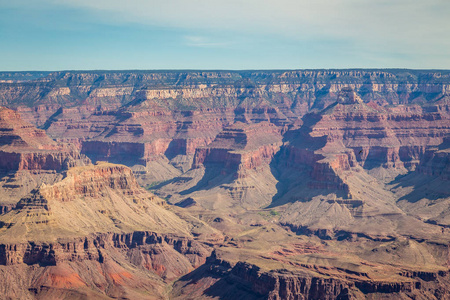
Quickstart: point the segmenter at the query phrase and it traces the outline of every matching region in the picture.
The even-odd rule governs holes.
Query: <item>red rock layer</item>
[[[70,182],[66,182],[66,184],[47,186],[40,189],[40,193],[46,197],[53,199],[57,199],[60,201],[70,201],[71,198],[80,196],[93,197],[98,197],[105,188],[110,188],[126,195],[134,195],[142,192],[131,171],[128,167],[117,165],[102,164],[85,169],[81,167],[69,170],[67,176],[71,178]]]
[[[203,293],[209,296],[224,297],[231,295],[247,299],[259,299],[263,297],[274,300],[289,299],[369,299],[381,297],[388,295],[395,297],[424,297],[435,296],[444,298],[449,296],[446,286],[450,279],[449,273],[444,271],[436,272],[416,272],[412,271],[403,273],[403,279],[395,282],[372,280],[363,273],[358,273],[343,269],[335,269],[340,275],[322,277],[320,267],[305,265],[299,266],[298,271],[280,270],[265,271],[261,268],[253,264],[242,262],[233,263],[216,257],[213,253],[207,264],[196,272],[185,277],[176,283],[171,295],[177,299],[182,299],[187,295],[199,296]],[[324,273],[328,273],[334,268],[323,268]],[[196,289],[192,290],[192,286],[197,286],[201,290]],[[428,293],[430,289],[434,291],[434,295]],[[308,272],[310,267],[312,272]]]
[[[212,72],[193,71],[189,72],[58,72],[47,75],[47,77],[26,82],[5,81],[0,83],[0,98],[6,106],[19,107],[26,120],[32,120],[35,125],[44,126],[51,137],[60,140],[76,142],[81,146],[85,139],[116,143],[154,143],[159,139],[167,139],[171,142],[185,140],[186,147],[167,147],[169,158],[180,154],[193,155],[196,147],[206,145],[226,126],[237,121],[246,122],[257,122],[268,121],[280,126],[291,123],[313,108],[323,108],[336,101],[339,91],[345,87],[351,87],[363,96],[364,101],[373,104],[425,103],[438,100],[442,108],[448,107],[449,76],[447,72],[366,70],[300,70],[298,71]],[[152,160],[165,151],[155,151],[155,153],[133,158],[136,162]],[[86,145],[92,155],[102,156],[91,151],[92,147]],[[122,155],[130,155],[125,151]]]
[[[49,138],[43,130],[36,129],[34,126],[22,120],[18,113],[10,109],[4,107],[0,107],[0,149],[7,149],[11,148],[18,149],[43,149],[51,150],[56,149],[56,143]]]
[[[59,145],[47,136],[45,132],[24,121],[17,112],[6,108],[0,107],[0,169],[8,171],[29,170],[53,170],[60,171],[76,164],[76,160],[88,161],[76,151],[66,145]]]
[[[0,169],[11,171],[12,170],[53,170],[58,171],[65,170],[69,167],[74,165],[76,159],[87,160],[76,153],[70,152],[48,151],[24,152],[6,152],[0,150]]]
[[[450,116],[446,110],[428,108],[424,109],[418,106],[404,107],[400,106],[393,109],[382,108],[375,105],[370,106],[363,103],[354,93],[351,89],[345,89],[338,97],[339,101],[319,113],[315,113],[305,116],[303,127],[295,132],[292,139],[284,150],[287,164],[295,168],[297,163],[306,165],[312,168],[310,175],[313,180],[309,184],[310,188],[343,190],[348,193],[349,188],[345,181],[344,171],[348,171],[359,166],[369,169],[377,167],[392,168],[414,168],[424,155],[427,147],[440,145],[446,136],[450,135]]]
[[[204,263],[207,256],[209,256],[209,251],[201,244],[187,238],[168,235],[164,235],[152,232],[132,232],[134,233],[120,234],[106,233],[73,240],[62,240],[57,243],[35,243],[31,242],[27,244],[4,244],[0,245],[0,265],[12,265],[24,263],[29,265],[38,263],[44,265],[55,265],[64,261],[101,260],[101,250],[109,246],[114,248],[125,249],[131,253],[137,250],[143,251],[147,246],[149,250],[151,245],[157,246],[163,244],[183,255],[192,267],[197,267]],[[142,262],[139,257],[135,257],[134,262]],[[184,270],[185,273],[190,270]]]
[[[254,124],[249,124],[237,123],[221,132],[216,138],[208,147],[198,148],[195,154],[193,166],[198,167],[205,164],[222,164],[225,169],[237,171],[238,170],[242,171],[256,169],[264,164],[268,164],[274,156],[279,150],[282,143],[280,130],[273,124],[265,122]]]
[[[442,144],[437,149],[436,147],[429,149],[425,152],[424,156],[421,161],[417,168],[417,172],[431,176],[435,176],[439,177],[444,180],[450,180],[450,138],[446,138]]]
[[[205,262],[210,253],[208,248],[188,238],[142,231],[125,234],[114,234],[110,233],[98,234],[83,238],[68,240],[63,239],[55,243],[0,244],[0,278],[9,282],[9,289],[4,286],[0,286],[3,296],[14,298],[19,297],[45,297],[46,293],[58,291],[66,296],[77,291],[84,293],[88,292],[99,293],[96,298],[102,295],[112,297],[123,296],[132,291],[140,291],[142,299],[163,297],[162,280],[171,281],[191,271]],[[5,274],[5,270],[20,270],[26,267],[28,274]],[[23,279],[29,275],[33,275],[33,280],[20,280],[19,275]],[[145,285],[149,288],[150,295],[141,291],[146,290]],[[114,293],[119,291],[119,296]]]

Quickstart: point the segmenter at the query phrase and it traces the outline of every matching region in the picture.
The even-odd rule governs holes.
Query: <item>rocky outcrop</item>
[[[0,216],[1,228],[0,236],[5,240],[21,242],[28,240],[49,242],[61,236],[72,237],[81,237],[98,232],[126,232],[140,230],[157,230],[161,232],[175,232],[188,235],[190,226],[168,210],[165,205],[163,200],[146,191],[139,186],[131,171],[128,167],[104,163],[72,168],[67,171],[63,180],[53,184],[43,184],[18,201],[14,209]],[[20,231],[21,235],[14,235],[15,231]],[[73,218],[74,213],[77,217]]]
[[[58,144],[47,136],[45,132],[24,121],[17,112],[0,106],[0,170],[5,171],[36,170],[51,170],[60,171],[74,165],[88,163],[89,159],[79,154],[72,146]]]
[[[56,143],[49,138],[43,130],[36,129],[34,126],[22,120],[21,116],[16,112],[10,109],[4,107],[0,107],[0,148],[5,149],[11,148],[18,149],[30,149],[51,150],[56,149]]]
[[[390,104],[436,104],[431,110],[448,110],[449,75],[446,71],[381,70],[300,70],[296,71],[249,71],[233,72],[229,71],[211,72],[198,71],[182,72],[59,72],[48,74],[11,74],[11,81],[0,82],[0,98],[4,105],[18,108],[25,119],[45,128],[52,138],[74,142],[81,146],[87,139],[91,139],[83,149],[94,158],[115,160],[116,158],[95,152],[97,142],[107,142],[103,146],[120,155],[129,155],[127,143],[140,143],[149,150],[139,151],[132,161],[142,164],[146,161],[158,160],[158,155],[166,155],[170,159],[178,155],[193,155],[197,146],[207,146],[225,126],[236,122],[253,123],[267,121],[279,126],[289,125],[312,109],[322,109],[339,99],[340,104],[356,104],[362,102],[384,106]],[[340,92],[346,86],[354,90],[362,97],[354,97],[353,92]],[[410,149],[398,149],[393,151],[408,155]],[[19,77],[30,78],[30,81],[13,81]],[[363,149],[363,155],[372,155]],[[154,144],[164,144],[154,149]]]
[[[143,290],[153,290],[151,297],[164,298],[164,284],[191,271],[204,263],[211,251],[210,247],[195,240],[189,231],[193,226],[170,211],[164,201],[147,192],[138,185],[129,167],[105,163],[93,165],[73,167],[66,171],[64,179],[54,184],[44,184],[33,190],[19,201],[12,210],[0,216],[0,278],[15,287],[9,290],[1,289],[7,297],[53,297],[46,293],[97,293],[111,297],[121,296],[134,297]],[[18,275],[8,275],[7,270],[27,270],[25,275],[18,272],[11,272]],[[19,280],[30,275],[34,280]],[[198,224],[195,228],[204,228],[205,225]],[[203,237],[206,232],[202,229]]]
[[[58,171],[67,170],[70,166],[74,166],[78,164],[84,164],[90,162],[87,158],[75,152],[43,151],[35,151],[17,152],[1,151],[0,149],[0,170],[6,171],[17,170],[15,171],[26,170],[53,170]]]
[[[294,270],[283,269],[267,271],[257,265],[239,261],[233,262],[218,258],[214,251],[212,256],[208,259],[206,264],[196,271],[184,277],[174,285],[172,296],[178,299],[188,296],[201,296],[197,291],[198,295],[189,288],[191,284],[203,287],[201,292],[211,297],[218,296],[224,299],[231,299],[237,296],[249,299],[371,299],[382,296],[389,296],[393,299],[397,297],[415,295],[425,297],[433,296],[429,294],[429,290],[435,288],[435,295],[447,295],[446,289],[442,284],[449,280],[448,274],[444,272],[434,272],[428,273],[413,271],[406,271],[394,282],[367,279],[367,274],[360,274],[341,269],[339,276],[328,276],[322,277],[320,267],[314,267],[305,265]],[[329,267],[325,272],[333,273]],[[318,273],[310,272],[309,267],[313,270]]]
[[[435,176],[439,177],[444,180],[450,180],[450,138],[445,138],[443,143],[437,148],[433,148],[429,149],[425,152],[421,161],[417,168],[417,172],[427,175],[431,176]]]
[[[160,234],[153,232],[135,232],[123,234],[109,233],[99,234],[83,238],[68,240],[62,239],[55,243],[38,243],[30,242],[26,244],[4,244],[0,245],[0,264],[6,266],[19,264],[23,263],[29,265],[39,264],[43,266],[56,265],[68,261],[74,261],[95,260],[101,262],[102,258],[102,252],[107,251],[109,247],[120,249],[133,263],[146,264],[147,269],[150,265],[150,270],[157,271],[157,266],[156,262],[152,266],[152,260],[160,261],[159,267],[168,267],[169,261],[165,262],[160,259],[171,259],[169,252],[174,250],[183,256],[177,254],[175,258],[172,257],[174,261],[182,257],[184,266],[178,266],[186,268],[180,271],[176,270],[176,263],[171,266],[173,269],[167,271],[169,272],[185,274],[193,268],[197,267],[204,263],[210,252],[208,248],[201,244],[185,237]],[[142,253],[148,253],[147,261],[143,258]]]
[[[97,164],[96,166],[90,167],[84,167],[72,168],[67,171],[66,179],[59,183],[50,186],[44,185],[34,192],[48,199],[53,199],[64,202],[72,200],[77,197],[101,197],[103,192],[108,188],[128,196],[138,195],[144,193],[136,181],[130,169],[124,166],[109,164]]]
[[[114,289],[123,287],[136,291],[142,290],[142,286],[135,284],[144,280],[146,285],[153,288],[152,297],[163,298],[163,292],[154,287],[163,284],[187,273],[205,262],[211,250],[203,245],[188,238],[172,235],[165,235],[153,232],[134,232],[125,234],[103,233],[77,239],[62,239],[55,243],[0,244],[0,277],[4,280],[8,280],[11,286],[19,285],[25,295],[31,298],[38,297],[45,297],[46,291],[51,290],[69,294],[75,290],[98,292],[102,295],[114,297]],[[34,280],[22,282],[13,273],[6,277],[1,271],[11,269],[18,269],[27,268],[29,273],[34,275]],[[12,297],[25,297],[13,289],[3,290],[2,286],[3,296]],[[71,274],[70,276],[60,275],[56,281],[52,274],[56,268],[59,274]],[[89,271],[89,266],[95,267]]]
[[[450,134],[449,117],[447,111],[429,112],[418,106],[407,107],[385,108],[375,105],[365,105],[351,88],[346,88],[338,96],[338,101],[319,113],[313,113],[304,117],[304,125],[294,133],[284,153],[287,163],[294,167],[296,163],[306,164],[312,168],[310,175],[314,181],[309,185],[312,187],[350,191],[345,182],[344,173],[362,167],[369,170],[374,168],[401,169],[406,168],[410,170],[415,168],[424,154],[427,147],[440,145],[445,137]]]
[[[275,125],[265,122],[251,124],[236,123],[232,126],[225,128],[208,147],[197,148],[194,158],[193,167],[195,168],[207,164],[222,164],[223,168],[235,172],[239,171],[243,174],[247,170],[253,170],[265,164],[269,164],[271,160],[279,150],[282,144],[280,131]]]

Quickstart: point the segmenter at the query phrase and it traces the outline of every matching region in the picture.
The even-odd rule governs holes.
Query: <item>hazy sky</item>
[[[198,0],[7,0],[0,0],[0,71],[30,70],[117,69],[279,69],[372,67],[377,68],[431,68],[450,69],[450,0]]]

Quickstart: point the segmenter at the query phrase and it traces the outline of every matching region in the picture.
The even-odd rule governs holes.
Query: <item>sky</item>
[[[0,0],[0,71],[109,70],[154,69],[302,69],[325,68],[391,68],[450,69],[450,0],[216,0],[9,0]]]

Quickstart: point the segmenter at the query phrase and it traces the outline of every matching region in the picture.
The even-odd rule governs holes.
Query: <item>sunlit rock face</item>
[[[448,248],[450,237],[448,144],[450,133],[449,99],[450,73],[446,71],[382,70],[311,70],[307,71],[71,72],[42,73],[27,81],[0,81],[0,169],[0,283],[0,295],[21,299],[68,298],[187,299],[197,298],[246,299],[367,299],[390,298],[445,299],[449,297]]]

